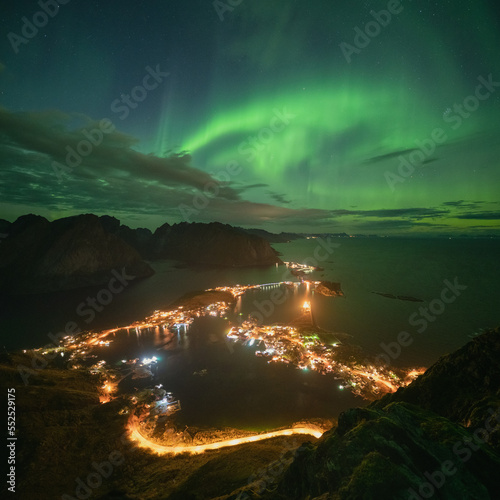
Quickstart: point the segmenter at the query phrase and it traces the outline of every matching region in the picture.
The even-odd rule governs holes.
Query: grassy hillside
[[[16,367],[20,364],[31,367],[31,360],[27,355],[14,354],[9,362],[0,365],[0,378],[4,395],[10,387],[16,388],[16,409],[17,447],[16,452],[17,498],[33,500],[76,498],[77,479],[87,482],[88,475],[92,473],[90,485],[99,483],[93,463],[101,464],[111,456],[122,463],[113,467],[112,473],[106,478],[101,477],[101,485],[91,490],[91,499],[109,498],[122,499],[199,499],[219,497],[248,484],[249,479],[264,476],[270,463],[280,459],[287,450],[297,448],[306,438],[296,437],[282,438],[196,455],[158,456],[133,447],[124,435],[128,416],[119,412],[128,406],[126,400],[115,400],[106,404],[100,404],[98,394],[99,379],[82,371],[48,367],[29,377],[27,387],[23,384]]]

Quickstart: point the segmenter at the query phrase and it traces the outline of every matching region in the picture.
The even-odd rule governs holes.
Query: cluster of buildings
[[[340,382],[337,386],[339,390],[349,389],[353,393],[369,399],[385,392],[394,392],[398,387],[406,385],[419,375],[422,371],[414,370],[407,374],[369,364],[364,364],[345,355],[340,340],[329,343],[322,341],[317,331],[284,325],[271,325],[259,326],[245,321],[241,326],[233,326],[227,335],[231,340],[244,342],[247,346],[256,346],[256,355],[266,358],[268,362],[280,362],[290,364],[302,370],[313,370],[323,374],[334,373]],[[306,303],[303,308],[307,309],[310,305]]]
[[[232,326],[227,336],[233,340],[243,342],[256,348],[255,354],[264,358],[269,362],[280,362],[289,364],[303,370],[313,370],[323,374],[334,373],[340,382],[338,386],[339,390],[349,389],[356,394],[372,398],[382,392],[393,392],[399,387],[408,383],[420,374],[421,370],[414,370],[408,373],[392,371],[385,367],[361,362],[346,354],[344,348],[340,342],[314,326],[314,321],[308,326],[278,325],[259,325],[254,321],[245,321],[239,326]],[[91,373],[100,376],[102,381],[101,402],[107,402],[116,394],[120,381],[130,375],[134,378],[152,377],[158,360],[154,358],[122,360],[121,366],[109,368],[104,360],[100,359],[95,348],[108,348],[113,341],[114,332],[135,330],[138,334],[144,329],[158,328],[174,333],[181,328],[187,329],[197,317],[206,316],[225,317],[232,306],[231,302],[215,294],[213,300],[209,295],[201,296],[204,300],[195,300],[189,306],[189,300],[184,304],[167,311],[158,310],[140,322],[135,322],[130,325],[99,332],[85,332],[72,336],[64,337],[60,345],[38,349],[44,355],[59,356],[73,368],[86,368]],[[236,299],[249,290],[262,288],[273,284],[260,284],[258,285],[239,285],[218,287],[205,292],[224,292]],[[305,302],[301,309],[302,317],[312,316],[310,302]],[[286,263],[293,269],[308,271],[308,266],[294,263]],[[277,284],[292,286],[300,284],[286,281]],[[309,281],[308,285],[316,286],[319,282]]]
[[[297,272],[303,273],[304,274],[308,274],[319,269],[315,266],[293,262],[284,262],[284,263],[288,269],[289,268],[292,274],[297,274]]]

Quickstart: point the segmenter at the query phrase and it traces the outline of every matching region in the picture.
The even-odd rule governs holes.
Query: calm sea
[[[238,305],[234,318],[241,318],[252,312],[260,312],[266,322],[285,322],[296,315],[304,298],[311,300],[316,321],[323,329],[349,334],[353,342],[372,355],[385,353],[382,343],[391,350],[394,364],[401,366],[429,366],[442,355],[458,348],[483,329],[500,325],[500,240],[429,240],[384,238],[376,239],[342,238],[321,242],[315,239],[273,245],[287,261],[307,262],[323,267],[311,278],[341,282],[345,297],[329,297],[309,293],[302,287],[300,292],[289,292],[285,301],[272,304],[276,287],[249,292]],[[341,410],[364,403],[347,392],[338,390],[338,382],[334,378],[266,362],[244,346],[229,346],[225,338],[227,323],[221,319],[208,318],[194,324],[187,333],[164,349],[157,333],[117,335],[113,349],[105,355],[112,361],[119,358],[153,354],[160,356],[158,379],[182,400],[182,417],[188,425],[226,425],[259,429],[288,424],[301,418],[336,417]],[[293,278],[283,266],[260,269],[218,270],[177,268],[172,262],[154,263],[156,274],[147,280],[134,280],[88,323],[89,316],[78,312],[79,305],[96,296],[100,288],[4,300],[0,316],[0,328],[3,344],[10,350],[44,345],[51,341],[47,334],[61,332],[68,322],[76,322],[80,328],[97,330],[124,325],[143,318],[156,309],[163,309],[187,292],[223,285],[271,283]],[[414,297],[425,302],[413,302],[384,297],[373,292]],[[395,344],[400,332],[407,332],[412,344],[400,348]],[[193,375],[205,369],[205,375]]]

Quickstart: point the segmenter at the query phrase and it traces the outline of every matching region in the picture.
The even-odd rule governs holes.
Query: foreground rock
[[[363,409],[355,408],[341,414],[337,427],[326,433],[316,445],[307,444],[300,447],[290,465],[282,475],[270,479],[264,486],[255,484],[244,490],[245,498],[284,499],[409,499],[434,498],[455,500],[462,499],[497,499],[500,488],[500,367],[497,361],[500,356],[500,332],[496,330],[477,338],[458,351],[442,358],[409,386],[389,395]],[[225,498],[237,498],[235,493]]]

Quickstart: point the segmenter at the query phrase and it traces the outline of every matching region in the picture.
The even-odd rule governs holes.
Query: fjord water
[[[400,331],[408,332],[413,340],[412,344],[401,349],[401,355],[392,362],[401,366],[429,366],[442,355],[458,348],[483,329],[500,325],[500,240],[438,239],[417,239],[413,240],[390,238],[366,239],[349,238],[336,240],[339,245],[327,262],[318,264],[325,268],[323,279],[341,282],[346,300],[333,300],[317,296],[316,319],[322,327],[351,334],[355,342],[374,355],[384,351],[380,344],[395,342]],[[318,244],[311,239],[290,247],[289,258],[296,261]],[[371,292],[389,293],[399,296],[409,296],[421,299],[424,303],[390,299]],[[427,314],[419,309],[430,308]]]
[[[463,345],[470,336],[484,328],[500,326],[500,241],[493,239],[454,239],[334,238],[321,244],[318,239],[302,240],[272,246],[282,254],[282,260],[315,263],[325,269],[313,274],[311,278],[340,282],[345,295],[344,299],[315,296],[315,316],[320,327],[353,335],[354,342],[374,352],[380,350],[380,343],[394,341],[400,331],[409,331],[415,342],[401,353],[401,361],[429,364],[442,354]],[[8,349],[27,348],[49,343],[48,333],[62,331],[67,322],[75,321],[82,330],[114,327],[142,319],[155,309],[165,308],[186,293],[222,285],[270,283],[287,279],[296,280],[284,267],[237,269],[191,269],[175,267],[174,262],[153,262],[157,274],[139,282],[134,280],[89,322],[89,314],[79,314],[76,308],[89,297],[95,297],[100,288],[83,289],[66,292],[4,299],[0,316],[1,339]],[[451,304],[445,304],[443,312],[427,323],[427,328],[421,334],[409,322],[409,316],[418,312],[424,304],[391,299],[372,293],[377,292],[416,297],[427,302],[439,299],[446,281],[465,287]],[[256,297],[251,293],[246,299],[247,309],[254,310]],[[283,322],[283,308],[277,305],[275,312]],[[265,300],[265,294],[259,293],[259,300]],[[269,322],[275,321],[274,314],[269,317]]]
[[[243,297],[233,318],[242,318],[250,312],[260,312],[268,323],[285,322],[296,318],[305,297],[311,301],[317,324],[324,329],[350,335],[352,343],[361,346],[368,355],[386,354],[382,344],[392,353],[394,364],[404,367],[429,366],[441,356],[462,346],[481,329],[500,325],[500,273],[498,240],[362,238],[339,238],[328,240],[309,239],[273,245],[282,255],[283,260],[314,263],[324,269],[313,274],[310,278],[341,282],[345,297],[328,297],[309,293],[304,285],[295,292],[288,290],[286,300],[271,306],[274,287],[249,292]],[[227,324],[223,319],[207,318],[194,323],[190,329],[165,347],[159,332],[116,334],[115,343],[101,351],[110,361],[155,354],[160,357],[158,380],[182,400],[183,418],[187,425],[225,425],[260,428],[286,424],[301,418],[336,416],[342,410],[363,403],[346,392],[337,390],[339,383],[334,378],[266,362],[253,354],[253,349],[243,346],[230,346],[225,338]],[[96,295],[100,288],[7,300],[1,316],[2,338],[8,349],[26,348],[48,344],[48,332],[58,333],[70,321],[76,322],[80,328],[96,330],[124,325],[142,319],[154,310],[164,308],[187,292],[223,285],[270,283],[296,279],[283,267],[220,270],[178,268],[171,262],[153,263],[157,272],[153,277],[130,285],[88,323],[89,316],[77,313],[79,304]],[[416,302],[387,298],[372,292],[415,297],[425,302]],[[406,346],[398,347],[397,338],[401,331],[408,332]],[[204,375],[194,374],[207,369]]]

